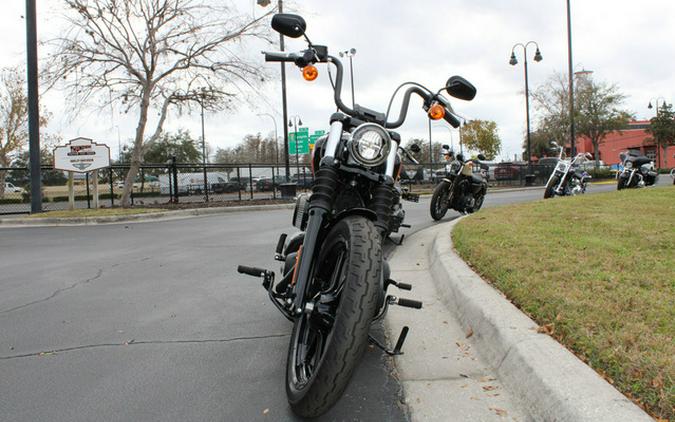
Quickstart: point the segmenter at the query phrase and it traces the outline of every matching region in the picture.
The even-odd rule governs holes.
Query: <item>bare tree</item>
[[[0,71],[0,167],[8,167],[12,161],[26,145],[28,138],[28,117],[26,87],[24,72],[19,68],[5,68]],[[6,172],[0,170],[0,198],[4,195]],[[46,126],[49,115],[45,110],[41,112],[40,126]]]
[[[617,85],[594,81],[588,78],[582,83],[578,84],[577,103],[578,116],[576,117],[577,125],[577,133],[590,139],[594,149],[595,167],[599,168],[599,146],[608,134],[625,128],[633,116],[629,111],[620,109],[625,97],[619,90]]]
[[[205,109],[212,111],[233,106],[231,99],[264,81],[264,69],[256,62],[250,62],[243,58],[243,44],[252,39],[266,39],[268,33],[263,23],[267,15],[254,19],[249,16],[235,16],[233,9],[206,1],[186,0],[64,0],[71,13],[66,17],[70,29],[62,36],[51,41],[57,49],[45,74],[48,85],[61,84],[69,91],[71,97],[85,103],[97,96],[105,106],[115,103],[129,110],[138,108],[138,117],[129,172],[126,177],[121,206],[128,206],[133,182],[139,168],[144,142],[152,142],[160,136],[170,107],[175,106],[190,108],[202,103]],[[151,108],[158,109],[157,124],[152,135],[146,141],[146,128]]]
[[[577,135],[589,137],[593,146],[597,168],[599,164],[599,146],[609,133],[622,130],[632,117],[631,113],[620,108],[625,98],[616,85],[594,81],[589,75],[577,79],[575,86],[575,118]],[[554,140],[564,146],[569,137],[568,133],[569,123],[568,86],[567,77],[562,74],[555,74],[545,83],[536,89],[532,95],[538,116],[537,131],[550,140]]]

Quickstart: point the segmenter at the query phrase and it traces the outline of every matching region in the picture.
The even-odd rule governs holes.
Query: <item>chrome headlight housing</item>
[[[633,163],[630,161],[626,161],[624,167],[627,169],[629,169],[633,167]]]
[[[351,139],[351,154],[354,160],[358,163],[368,167],[374,167],[383,164],[387,159],[391,145],[391,140],[387,131],[382,127],[373,123],[366,123],[359,126],[352,132]]]
[[[568,164],[563,161],[559,161],[556,166],[556,170],[563,173],[567,172],[567,170]]]

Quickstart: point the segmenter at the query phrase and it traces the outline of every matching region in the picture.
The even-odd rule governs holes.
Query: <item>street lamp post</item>
[[[271,118],[274,124],[275,138],[274,137],[275,148],[277,171],[277,177],[278,175],[279,155],[278,140],[277,123],[275,118],[272,114],[268,113],[259,113],[258,116],[266,116]]]
[[[462,126],[463,128],[466,124],[471,122],[471,121],[459,115],[455,114],[461,121],[460,123],[460,127],[458,129],[459,137],[459,141],[460,153],[463,154],[462,132]]]
[[[512,51],[509,63],[514,66],[518,63],[515,53],[515,48],[520,45],[523,49],[524,54],[524,65],[525,85],[526,107],[527,144],[528,176],[531,172],[531,138],[530,127],[529,104],[528,68],[527,55],[527,46],[533,43],[536,47],[536,51],[534,57],[534,61],[538,62],[543,59],[538,44],[534,41],[530,41],[524,44],[518,42],[512,47]]]
[[[299,158],[298,145],[297,132],[298,126],[302,126],[302,122],[300,116],[295,115],[290,118],[288,122],[288,126],[294,128],[295,149],[296,163],[296,176],[299,182]]]
[[[449,132],[450,140],[450,148],[454,153],[454,142],[452,134],[452,130],[446,125],[433,125],[433,128],[441,128],[445,129]]]
[[[350,68],[350,80],[351,84],[352,104],[352,108],[355,104],[354,85],[353,62],[353,57],[356,53],[356,49],[355,48],[351,48],[351,49],[339,52],[339,56],[342,57],[346,56],[349,58]]]
[[[282,109],[284,122],[289,120],[288,119],[286,87],[286,81],[285,62],[280,62],[281,70],[282,98]],[[285,173],[287,180],[290,180],[290,172],[288,143],[288,131],[284,125],[284,138],[285,160]],[[263,7],[269,6],[271,0],[257,0],[257,4]],[[281,33],[279,36],[280,51],[284,52],[284,38]],[[278,0],[278,12],[283,13],[283,0]]]

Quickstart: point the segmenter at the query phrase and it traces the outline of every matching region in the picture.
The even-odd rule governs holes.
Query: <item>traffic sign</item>
[[[318,130],[313,133],[313,134],[309,136],[309,140],[310,148],[313,148],[313,146],[319,138],[325,134],[325,131],[323,130]]]
[[[298,154],[309,154],[309,145],[306,137],[304,140],[300,137],[301,133],[298,133],[297,142],[296,141],[296,133],[289,133],[289,144],[288,153],[293,155]]]

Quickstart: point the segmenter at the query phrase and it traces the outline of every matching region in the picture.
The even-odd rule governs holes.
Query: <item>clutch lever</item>
[[[417,165],[419,165],[419,162],[406,150],[403,147],[399,147],[399,148],[409,160],[413,163]]]

